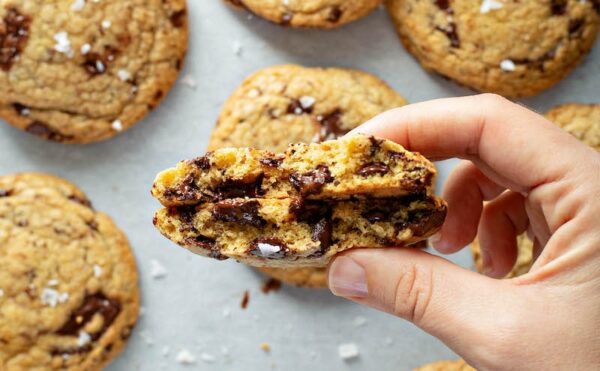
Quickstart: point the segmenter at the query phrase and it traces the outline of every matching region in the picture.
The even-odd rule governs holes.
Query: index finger
[[[383,113],[355,129],[350,133],[362,133],[390,139],[404,146],[409,150],[419,152],[428,158],[441,159],[456,157],[470,160],[477,164],[484,173],[499,184],[519,192],[527,192],[532,188],[558,179],[573,168],[573,160],[580,154],[587,153],[589,149],[538,114],[498,96],[489,94],[468,97],[441,99],[419,103],[399,108]]]

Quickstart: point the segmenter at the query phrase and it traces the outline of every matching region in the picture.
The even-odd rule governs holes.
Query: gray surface
[[[151,225],[151,217],[158,204],[149,196],[149,188],[156,173],[180,160],[201,154],[205,149],[210,131],[223,102],[244,77],[259,68],[279,63],[293,62],[311,66],[343,66],[359,68],[379,75],[412,102],[448,96],[464,95],[470,92],[424,71],[402,48],[384,11],[379,10],[367,18],[338,30],[327,32],[284,29],[230,10],[217,1],[191,0],[191,44],[184,74],[190,74],[199,82],[196,90],[179,84],[157,110],[132,130],[108,142],[86,146],[69,146],[44,142],[5,125],[0,125],[0,172],[47,171],[74,181],[86,191],[98,209],[109,213],[129,236],[139,264],[144,312],[125,352],[111,365],[110,370],[198,369],[215,370],[231,369],[262,370],[271,368],[285,370],[317,369],[338,370],[406,370],[424,363],[456,356],[440,342],[405,322],[333,297],[326,291],[286,288],[266,296],[260,292],[261,276],[240,264],[202,259],[174,246],[159,235]],[[566,80],[551,90],[524,103],[543,111],[555,104],[571,101],[587,102],[600,99],[600,47]],[[337,356],[337,345],[352,341],[360,347],[360,359],[346,363]],[[173,360],[176,350],[186,347],[199,358],[194,366],[180,366]],[[168,269],[168,276],[160,280],[151,279],[149,259],[159,259]],[[465,266],[470,266],[470,257],[466,250],[449,258]],[[241,310],[239,304],[242,294],[247,288],[251,294],[248,310]],[[199,359],[202,351],[215,356],[217,360],[211,365]],[[442,182],[455,162],[445,162],[441,167]],[[269,342],[273,351],[267,355],[258,347],[261,342]],[[232,52],[236,40],[244,47],[240,57]],[[357,316],[366,318],[366,324],[358,327],[353,324]],[[162,346],[171,346],[169,357],[161,356]],[[229,348],[229,357],[222,354],[221,347]],[[150,336],[155,344],[147,344]]]

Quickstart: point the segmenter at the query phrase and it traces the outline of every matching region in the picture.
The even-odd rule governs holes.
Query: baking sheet
[[[148,192],[156,173],[182,159],[202,154],[222,103],[247,75],[260,68],[281,63],[297,63],[309,66],[341,66],[361,69],[380,76],[412,102],[436,98],[471,94],[471,92],[421,69],[418,64],[401,46],[386,12],[379,9],[365,19],[334,31],[285,29],[228,8],[219,1],[190,0],[191,32],[190,50],[182,76],[189,75],[198,82],[195,89],[179,83],[160,107],[134,129],[108,142],[85,146],[71,146],[45,142],[5,125],[0,125],[0,172],[4,174],[19,171],[46,171],[74,181],[87,193],[97,209],[107,212],[128,235],[138,260],[144,312],[125,351],[108,369],[115,370],[203,369],[286,370],[316,369],[321,370],[408,370],[424,363],[456,356],[439,341],[406,322],[334,297],[325,290],[285,288],[267,295],[259,292],[263,277],[245,266],[231,262],[219,262],[195,256],[165,240],[151,225],[152,214],[158,206]],[[524,103],[542,112],[558,103],[600,101],[600,49],[599,45],[578,69],[556,87]],[[355,342],[361,355],[356,359],[344,362],[338,355],[338,345]],[[197,359],[194,365],[181,365],[175,361],[175,354],[182,349],[188,349]],[[151,276],[151,259],[157,259],[169,271],[166,277],[157,280]],[[471,267],[470,254],[465,250],[448,258],[466,267]],[[442,182],[456,162],[447,161],[439,164]],[[251,292],[247,310],[239,308],[244,290]],[[268,354],[259,347],[265,341],[272,350]]]

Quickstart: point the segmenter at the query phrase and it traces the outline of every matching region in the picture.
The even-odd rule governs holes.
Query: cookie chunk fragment
[[[151,192],[166,207],[157,212],[154,221],[158,229],[171,240],[201,255],[230,257],[254,266],[284,267],[289,266],[323,266],[337,253],[355,247],[376,247],[407,246],[424,240],[441,227],[446,213],[445,203],[431,194],[436,171],[433,164],[420,155],[407,151],[396,143],[362,135],[355,135],[337,140],[314,144],[291,144],[283,155],[262,150],[234,148],[216,150],[201,158],[201,167],[197,166],[198,160],[186,161],[158,175]],[[223,192],[224,185],[235,184],[236,192]],[[197,239],[212,241],[208,244],[197,245]],[[273,166],[269,159],[276,159],[277,166]]]

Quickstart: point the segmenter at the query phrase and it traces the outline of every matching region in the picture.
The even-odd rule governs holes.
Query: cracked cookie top
[[[103,368],[123,348],[138,316],[139,296],[135,261],[125,236],[106,215],[95,211],[86,196],[71,183],[48,175],[33,173],[0,176],[0,370],[49,369],[94,370]]]
[[[600,2],[596,0],[553,0],[535,1],[489,0],[476,1],[468,0],[387,0],[387,7],[395,22],[402,41],[409,51],[414,54],[424,67],[476,90],[493,92],[512,97],[535,95],[559,81],[570,72],[594,45],[600,23]]]
[[[39,0],[18,1],[14,0],[0,0],[0,116],[15,127],[48,140],[67,143],[86,143],[106,139],[128,129],[141,119],[163,99],[174,82],[182,65],[187,45],[187,13],[185,0],[105,0],[101,1],[79,0],[62,0],[50,2]]]
[[[323,28],[328,29],[338,27],[365,16],[382,3],[382,0],[354,0],[350,1],[344,0],[224,0],[228,3],[237,7],[246,9],[258,15],[282,26]]]

